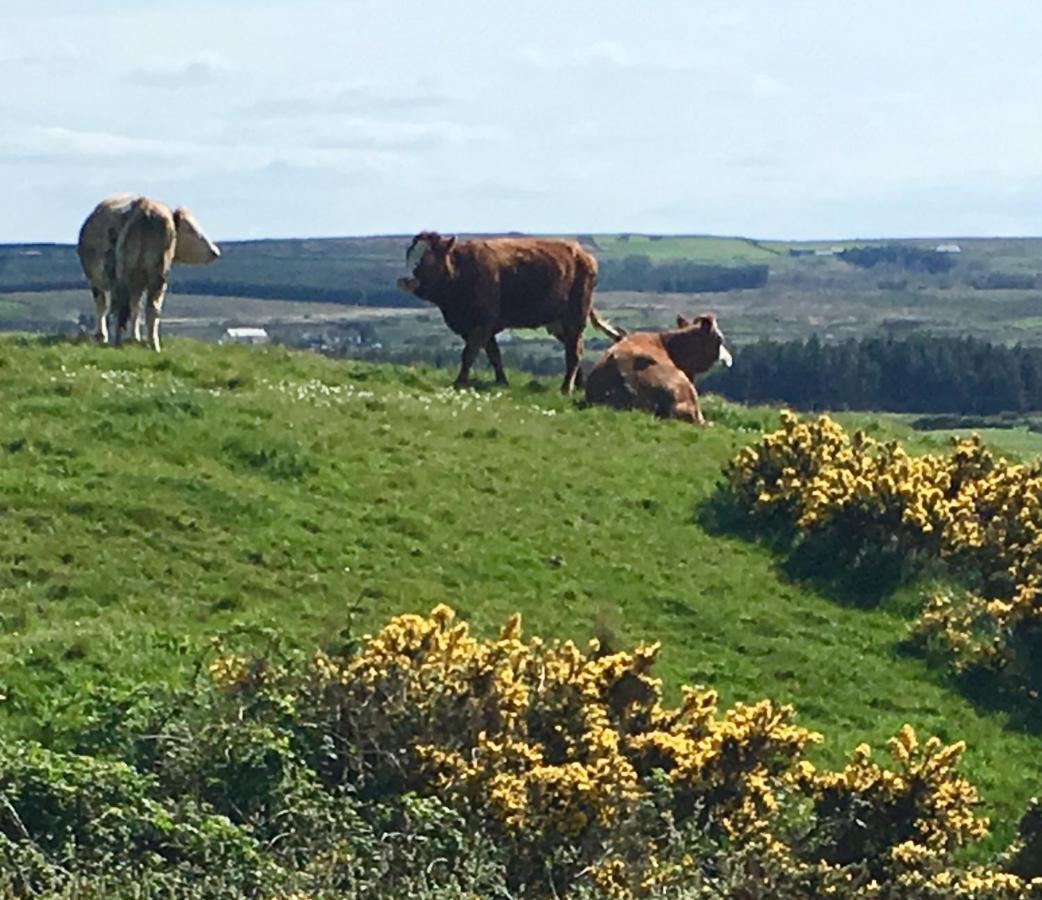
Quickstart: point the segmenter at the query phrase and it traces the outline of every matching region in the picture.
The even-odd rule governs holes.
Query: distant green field
[[[27,314],[28,308],[25,304],[0,297],[0,317],[21,317]]]
[[[980,787],[995,824],[990,850],[1002,845],[1042,777],[1042,736],[1011,711],[973,705],[943,674],[899,650],[915,585],[871,608],[848,606],[782,576],[778,558],[766,547],[707,529],[697,516],[731,455],[777,423],[776,413],[705,399],[710,429],[579,405],[558,395],[552,382],[517,377],[511,390],[446,391],[451,371],[373,366],[277,348],[220,347],[173,338],[160,356],[137,348],[103,350],[86,343],[5,337],[0,342],[0,732],[60,743],[86,716],[90,689],[184,679],[213,635],[241,628],[270,627],[296,647],[329,645],[377,626],[392,614],[450,603],[488,635],[514,610],[523,611],[527,632],[582,641],[597,630],[626,646],[640,640],[663,642],[660,672],[674,698],[682,683],[712,683],[726,703],[768,696],[797,706],[799,722],[827,734],[821,757],[836,764],[861,740],[879,746],[904,723],[947,740],[966,739],[965,773]],[[918,434],[889,417],[844,415],[844,423],[906,440],[915,450],[935,447],[936,436]]]
[[[990,446],[1000,453],[1008,454],[1022,460],[1034,459],[1042,456],[1042,434],[1031,431],[1023,427],[1009,429],[999,428],[953,429],[923,431],[924,440],[933,440],[942,448],[948,446],[952,438],[963,437],[976,433]]]
[[[633,255],[647,256],[654,260],[683,259],[720,265],[770,262],[777,259],[780,251],[773,251],[749,239],[707,236],[653,236],[635,235],[594,235],[599,251],[606,257],[617,258]]]

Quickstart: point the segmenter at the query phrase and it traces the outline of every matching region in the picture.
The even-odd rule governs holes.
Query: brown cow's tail
[[[599,316],[592,304],[592,296],[598,280],[598,265],[596,257],[584,251],[581,255],[579,276],[582,280],[582,289],[588,292],[587,296],[591,298],[589,318],[592,325],[603,333],[611,337],[615,343],[627,335],[625,330],[611,324]]]
[[[599,316],[595,309],[591,305],[590,312],[590,320],[592,325],[603,333],[611,337],[614,342],[617,342],[626,336],[627,332],[623,328],[613,325]]]

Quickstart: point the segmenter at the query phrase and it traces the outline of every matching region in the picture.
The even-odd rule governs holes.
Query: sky
[[[1042,235],[1042,9],[1037,0],[749,0],[539,0],[422,2],[391,0],[0,0],[0,242],[75,241],[79,226],[98,200],[111,193],[133,191],[189,208],[214,240],[453,231],[563,233],[632,232],[735,235],[782,239],[939,236]]]

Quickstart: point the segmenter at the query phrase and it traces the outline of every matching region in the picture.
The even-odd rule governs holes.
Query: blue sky
[[[0,241],[73,241],[85,214],[107,193],[131,190],[190,207],[215,239],[455,231],[715,233],[784,238],[1042,234],[1042,9],[1035,0],[871,0],[859,4],[825,0],[663,0],[641,4],[628,0],[393,2],[389,0],[136,0],[3,0],[0,30]]]

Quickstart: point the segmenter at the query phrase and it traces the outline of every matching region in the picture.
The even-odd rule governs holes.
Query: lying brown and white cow
[[[145,197],[123,194],[106,197],[90,214],[80,230],[77,251],[95,301],[97,322],[96,338],[103,343],[109,340],[107,319],[110,309],[118,315],[113,342],[119,344],[128,319],[133,318],[135,339],[141,341],[140,301],[142,293],[147,292],[146,316],[149,344],[159,351],[158,322],[171,262],[206,264],[219,257],[220,251],[205,235],[189,211],[181,207],[173,211],[162,203]]]
[[[414,236],[405,258],[410,275],[397,281],[398,287],[438,306],[448,327],[466,340],[455,386],[467,384],[471,367],[479,352],[484,348],[499,383],[507,383],[495,335],[504,329],[544,327],[565,345],[566,371],[561,391],[570,393],[580,372],[584,330],[589,319],[595,327],[617,340],[625,334],[599,318],[592,306],[592,295],[597,276],[597,260],[572,240],[509,237],[478,240],[461,240],[425,231]]]
[[[700,410],[696,391],[693,382],[696,376],[708,370],[718,359],[729,367],[733,359],[723,343],[724,339],[713,314],[703,314],[690,321],[681,316],[677,316],[677,328],[660,332],[637,332],[629,334],[609,348],[593,368],[586,383],[586,397],[589,402],[605,404],[622,409],[643,409],[665,418],[675,418],[701,425],[707,424]]]

